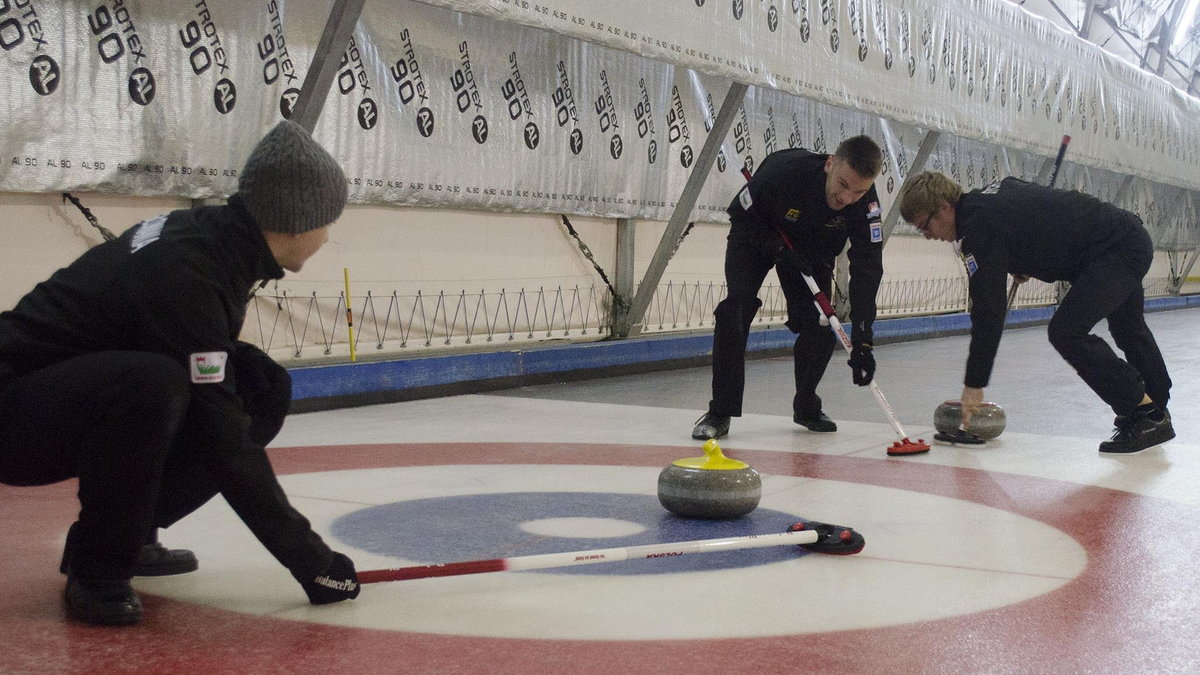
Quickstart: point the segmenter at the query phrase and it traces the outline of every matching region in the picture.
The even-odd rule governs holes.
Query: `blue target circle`
[[[760,508],[733,520],[705,520],[682,518],[664,510],[655,496],[636,494],[560,492],[521,492],[465,495],[410,500],[369,507],[341,516],[330,526],[334,536],[352,546],[379,555],[404,559],[419,565],[625,547],[673,542],[779,533],[801,518],[796,515]],[[661,574],[756,566],[786,561],[808,553],[797,546],[778,546],[651,559],[632,559],[624,562],[550,568],[538,571],[567,574],[620,575]],[[549,518],[608,518],[637,523],[646,529],[628,536],[562,537],[534,534],[521,529],[521,523]]]

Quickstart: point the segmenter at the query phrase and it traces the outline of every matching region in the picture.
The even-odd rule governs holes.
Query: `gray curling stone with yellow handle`
[[[711,439],[703,445],[705,456],[677,460],[660,471],[658,482],[658,495],[660,503],[669,511],[682,517],[711,519],[732,519],[749,513],[757,507],[761,497],[761,478],[757,471],[744,462],[725,457],[716,441]]]

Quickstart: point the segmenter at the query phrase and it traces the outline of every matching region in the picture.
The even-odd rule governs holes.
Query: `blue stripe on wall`
[[[397,392],[464,383],[572,372],[703,358],[711,354],[712,334],[657,336],[589,343],[537,344],[516,350],[408,358],[389,361],[312,366],[289,369],[293,379],[293,400],[351,397],[388,392]],[[963,333],[970,330],[970,315],[961,313],[944,315],[880,320],[874,326],[876,342],[894,341]],[[750,352],[791,348],[794,340],[792,332],[782,329],[751,331],[746,349]],[[1012,310],[1007,321],[1010,326],[1044,323],[1053,315],[1053,307]],[[1147,312],[1200,306],[1200,295],[1150,299],[1146,301]]]

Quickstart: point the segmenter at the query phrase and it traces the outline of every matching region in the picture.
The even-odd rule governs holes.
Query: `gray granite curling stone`
[[[967,431],[972,434],[986,441],[998,437],[1006,427],[1006,414],[1002,407],[995,403],[985,401],[981,406],[971,417]],[[957,400],[952,400],[941,403],[935,410],[934,424],[937,431],[943,433],[953,433],[958,431],[961,423],[961,403]]]
[[[758,472],[743,462],[725,457],[716,441],[710,439],[704,445],[705,457],[680,459],[665,467],[660,473],[658,481],[658,496],[661,504],[669,511],[683,517],[710,519],[732,519],[749,513],[757,507],[761,497],[761,478]]]

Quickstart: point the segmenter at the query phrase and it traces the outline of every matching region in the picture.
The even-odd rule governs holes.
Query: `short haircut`
[[[833,156],[843,159],[860,177],[873,179],[878,176],[881,170],[883,161],[881,149],[872,139],[864,135],[859,135],[844,140],[838,147]]]
[[[900,200],[900,214],[908,223],[915,223],[915,220],[933,212],[940,207],[943,201],[956,205],[962,194],[962,188],[948,176],[940,172],[926,171],[912,176],[903,188]]]

